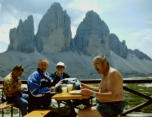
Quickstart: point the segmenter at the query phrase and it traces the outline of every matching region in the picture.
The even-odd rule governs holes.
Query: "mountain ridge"
[[[151,74],[152,72],[150,70],[152,67],[152,59],[144,53],[138,50],[132,50],[128,48],[125,41],[120,41],[116,34],[110,32],[109,28],[105,21],[101,19],[97,13],[93,11],[88,11],[85,17],[78,27],[75,36],[72,40],[71,31],[71,20],[69,16],[59,3],[55,3],[51,5],[51,6],[41,19],[38,30],[36,34],[34,34],[34,24],[33,17],[29,16],[25,21],[20,20],[17,28],[10,29],[10,43],[8,48],[6,52],[0,54],[0,71],[2,78],[10,72],[12,67],[17,64],[22,64],[25,68],[25,72],[23,75],[26,79],[30,73],[36,69],[38,60],[42,58],[46,58],[50,61],[50,65],[49,70],[52,74],[55,70],[55,64],[59,61],[63,61],[67,66],[67,70],[73,77],[86,78],[97,77],[99,76],[96,72],[93,67],[92,61],[93,57],[99,54],[103,54],[107,55],[109,61],[111,66],[116,68],[123,74]]]

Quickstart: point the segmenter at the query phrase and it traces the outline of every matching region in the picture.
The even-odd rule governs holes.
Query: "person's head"
[[[14,78],[17,78],[21,76],[24,71],[24,69],[22,65],[16,65],[12,70],[12,74]]]
[[[56,66],[56,68],[59,73],[63,73],[66,67],[64,63],[62,62],[58,62]]]
[[[44,74],[48,68],[48,64],[49,64],[47,59],[40,59],[38,65],[38,67]]]
[[[94,67],[99,74],[103,74],[103,75],[107,74],[108,70],[109,72],[109,66],[110,68],[109,63],[106,56],[104,55],[99,55],[95,57],[94,57],[93,61],[94,65]]]

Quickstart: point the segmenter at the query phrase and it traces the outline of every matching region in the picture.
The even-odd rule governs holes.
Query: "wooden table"
[[[48,114],[51,110],[35,110],[31,112],[24,116],[25,117],[43,117]]]
[[[0,86],[0,89],[4,89],[4,86]]]
[[[56,95],[52,96],[53,97],[51,98],[56,100],[58,104],[58,108],[60,108],[60,103],[62,103],[62,101],[66,103],[66,105],[69,105],[71,110],[70,115],[77,115],[74,109],[75,107],[76,109],[76,107],[80,102],[82,105],[83,101],[91,99],[90,98],[90,96],[84,96],[80,94],[72,94],[68,93],[64,94],[62,93],[58,93],[60,94],[54,94]],[[72,101],[77,101],[75,103]],[[60,112],[59,115],[61,114]]]
[[[58,94],[54,94],[56,95],[52,96],[52,99],[59,100],[77,100],[90,99],[90,96],[84,96],[80,94],[76,94],[78,95],[74,94],[75,95],[72,94],[67,93],[67,94],[60,93]]]
[[[80,103],[76,103],[76,105],[80,104],[81,102],[81,104],[85,102],[83,101],[88,101],[89,100],[90,102],[91,97],[89,96],[84,96],[80,94],[72,94],[68,93],[64,94],[65,93],[60,93],[58,94],[54,94],[56,95],[52,96],[52,99],[55,99],[58,103],[58,107],[60,107],[60,103],[63,102],[61,101],[68,102],[71,106],[76,107],[74,103],[73,105],[72,103],[75,99],[75,101]]]

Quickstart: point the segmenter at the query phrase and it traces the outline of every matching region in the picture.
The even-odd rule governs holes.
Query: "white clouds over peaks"
[[[142,30],[141,30],[137,32],[133,32],[129,34],[128,34],[127,38],[128,36],[127,43],[128,47],[132,49],[138,49],[150,56],[151,56],[152,59],[152,29],[144,29]]]
[[[66,3],[65,9],[67,10],[68,14],[69,16],[70,14],[71,20],[71,25],[72,37],[74,37],[76,33],[76,29],[77,29],[79,24],[81,23],[79,22],[82,22],[85,16],[86,12],[90,11],[91,10],[92,10],[98,13],[99,14],[103,13],[102,12],[99,6],[100,5],[99,0],[71,0],[67,5]]]
[[[9,42],[9,30],[12,28],[16,27],[18,22],[18,21],[15,17],[11,16],[8,16],[1,18],[0,21],[5,22],[6,19],[8,22],[9,23],[4,23],[0,25],[0,41],[2,41],[8,44]]]
[[[1,3],[0,2],[0,12],[2,7]]]
[[[16,17],[11,14],[12,13],[16,14],[16,10],[10,10],[13,12],[9,12],[9,10],[3,11],[4,10],[1,6],[0,15],[1,18],[0,19],[1,24],[0,22],[0,42],[6,43],[5,44],[6,47],[6,44],[9,44],[9,33],[10,29],[11,29],[17,26],[18,22],[18,19]],[[0,51],[4,50],[2,48],[1,47]],[[4,49],[4,46],[3,47]]]
[[[71,27],[72,37],[73,39],[76,34],[76,27],[72,26]]]
[[[74,0],[70,3],[69,3],[68,7],[71,8],[83,11],[88,12],[86,11],[93,10],[99,14],[103,13],[102,12],[100,8],[98,7],[99,3],[98,5],[99,0]]]
[[[150,0],[115,0],[117,1],[111,0],[0,0],[0,52],[2,49],[2,42],[7,48],[6,44],[9,44],[9,30],[12,28],[17,27],[19,20],[21,19],[24,21],[29,15],[33,15],[34,19],[35,34],[37,32],[38,24],[42,17],[49,8],[53,2],[59,2],[63,8],[65,10],[66,10],[71,19],[71,25],[72,37],[74,37],[79,24],[82,22],[85,15],[89,10],[92,10],[98,13],[102,20],[104,20],[107,24],[110,29],[110,33],[115,33],[119,38],[121,41],[124,40],[126,41],[128,48],[137,49],[138,49],[144,52],[152,57],[151,51],[152,52],[151,46],[152,44],[152,36],[151,38],[152,30],[152,17],[151,8],[152,1]]]

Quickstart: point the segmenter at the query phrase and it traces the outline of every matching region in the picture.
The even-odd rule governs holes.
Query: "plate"
[[[75,95],[80,95],[81,94],[81,90],[73,90],[69,92],[70,94]]]

